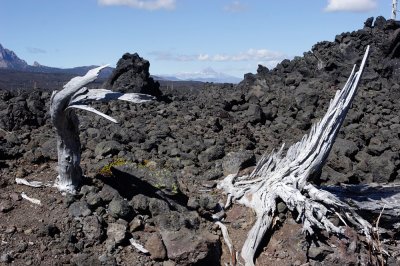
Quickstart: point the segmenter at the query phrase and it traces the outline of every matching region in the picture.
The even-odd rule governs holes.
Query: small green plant
[[[179,189],[177,184],[175,182],[172,186],[172,188],[171,192],[176,195],[177,194],[179,193]]]
[[[159,189],[159,190],[167,188],[166,187],[166,185],[164,184],[160,184],[158,183],[153,186],[158,189]]]
[[[116,158],[118,159],[115,159],[111,162],[102,167],[103,168],[99,171],[99,175],[100,174],[104,176],[111,176],[113,175],[111,169],[112,167],[121,166],[127,164],[127,161],[121,158]]]
[[[148,177],[147,181],[154,187],[159,190],[163,190],[165,192],[169,192],[167,193],[175,195],[179,194],[179,187],[176,181],[172,172],[168,168],[164,168],[160,169],[155,161],[144,159],[142,162],[136,165],[137,169],[143,170],[147,173]]]

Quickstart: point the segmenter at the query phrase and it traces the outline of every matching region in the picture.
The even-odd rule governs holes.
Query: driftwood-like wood
[[[217,186],[229,196],[225,208],[229,207],[233,200],[254,210],[256,214],[256,221],[249,233],[241,251],[241,255],[246,265],[254,265],[254,256],[265,234],[271,227],[275,214],[277,201],[283,201],[291,211],[295,210],[298,214],[297,220],[303,222],[303,230],[312,235],[315,228],[338,234],[344,234],[344,227],[336,226],[327,218],[327,213],[335,213],[340,215],[341,219],[354,226],[367,237],[368,241],[372,242],[372,225],[355,212],[353,208],[346,203],[327,191],[320,190],[307,181],[313,173],[320,170],[326,161],[335,139],[350,107],[358,86],[360,78],[366,63],[369,51],[368,46],[359,69],[356,73],[354,67],[348,80],[342,90],[336,92],[334,99],[330,103],[326,114],[318,123],[314,124],[309,134],[304,136],[301,140],[290,147],[284,156],[284,144],[279,151],[262,157],[251,174],[242,176],[236,174],[228,175]]]
[[[396,230],[400,229],[400,183],[379,184],[375,183],[369,183],[371,184],[352,185],[330,186],[320,187],[322,189],[335,195],[339,199],[347,203],[351,206],[364,217],[368,217],[371,219],[365,218],[369,220],[373,220],[380,216],[381,216],[379,226],[389,230],[397,229]]]
[[[115,119],[85,104],[94,101],[124,100],[135,103],[140,103],[152,100],[155,98],[149,95],[134,93],[124,94],[102,89],[89,90],[84,86],[93,81],[97,78],[100,71],[107,66],[103,66],[90,70],[84,77],[75,77],[68,82],[61,91],[55,91],[52,95],[50,105],[50,110],[51,120],[56,130],[58,157],[58,176],[56,180],[55,185],[59,190],[71,193],[75,192],[77,186],[81,183],[82,177],[82,170],[80,166],[81,152],[79,134],[79,123],[78,118],[73,109],[80,109],[92,112],[101,116],[117,124]]]

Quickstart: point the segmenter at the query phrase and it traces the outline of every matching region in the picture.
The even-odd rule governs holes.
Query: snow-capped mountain
[[[166,79],[171,80],[171,78],[178,80],[187,81],[200,81],[204,82],[225,83],[239,83],[242,79],[216,71],[210,67],[198,72],[182,72],[171,75],[156,75],[158,76]]]

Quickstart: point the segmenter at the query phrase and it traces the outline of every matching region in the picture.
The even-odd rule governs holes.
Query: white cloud
[[[36,54],[42,54],[46,53],[46,50],[40,49],[42,48],[32,47],[26,47],[26,48],[29,53]]]
[[[249,50],[235,54],[228,55],[226,54],[217,54],[208,58],[209,61],[259,61],[268,60],[266,61],[282,59],[284,56],[282,53],[268,50],[266,49],[249,49]]]
[[[212,55],[208,54],[188,55],[178,54],[174,54],[170,52],[162,51],[157,51],[149,54],[154,55],[156,60],[171,61],[197,61],[220,62],[228,62],[251,61],[258,61],[262,62],[279,61],[283,60],[286,57],[283,53],[272,51],[265,49],[250,49],[246,51],[233,54],[216,54]]]
[[[225,11],[234,13],[243,12],[247,10],[247,7],[244,5],[239,2],[241,1],[234,1],[228,5],[227,4],[224,8]]]
[[[179,61],[183,62],[187,61],[191,61],[202,60],[199,58],[203,55],[195,56],[197,55],[188,55],[178,54],[174,54],[168,51],[155,51],[150,53],[150,55],[156,56],[155,57],[156,60],[167,61]]]
[[[232,61],[233,57],[228,55],[221,54],[217,54],[213,56],[207,61],[216,61],[220,62],[227,61]]]
[[[177,0],[97,0],[98,4],[106,6],[128,6],[132,8],[142,9],[149,10],[166,9],[170,10],[175,9],[176,1]]]
[[[365,12],[373,10],[377,7],[377,1],[375,0],[328,0],[328,4],[326,8],[324,10],[327,12],[348,11],[353,12]]]
[[[207,61],[209,59],[209,55],[207,54],[201,54],[197,57],[199,61]]]

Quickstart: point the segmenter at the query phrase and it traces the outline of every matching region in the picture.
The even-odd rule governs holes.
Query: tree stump
[[[124,100],[135,103],[140,103],[150,101],[155,98],[149,95],[136,93],[129,93],[125,94],[103,89],[95,89],[89,90],[84,86],[96,79],[101,69],[107,66],[103,66],[90,70],[84,77],[75,77],[68,82],[61,91],[54,91],[51,97],[50,110],[51,120],[56,130],[58,157],[58,176],[55,182],[55,186],[61,191],[73,193],[82,181],[82,170],[80,166],[81,152],[79,133],[79,123],[78,118],[74,111],[74,108],[89,111],[99,115],[117,124],[115,119],[85,104],[92,101]]]

